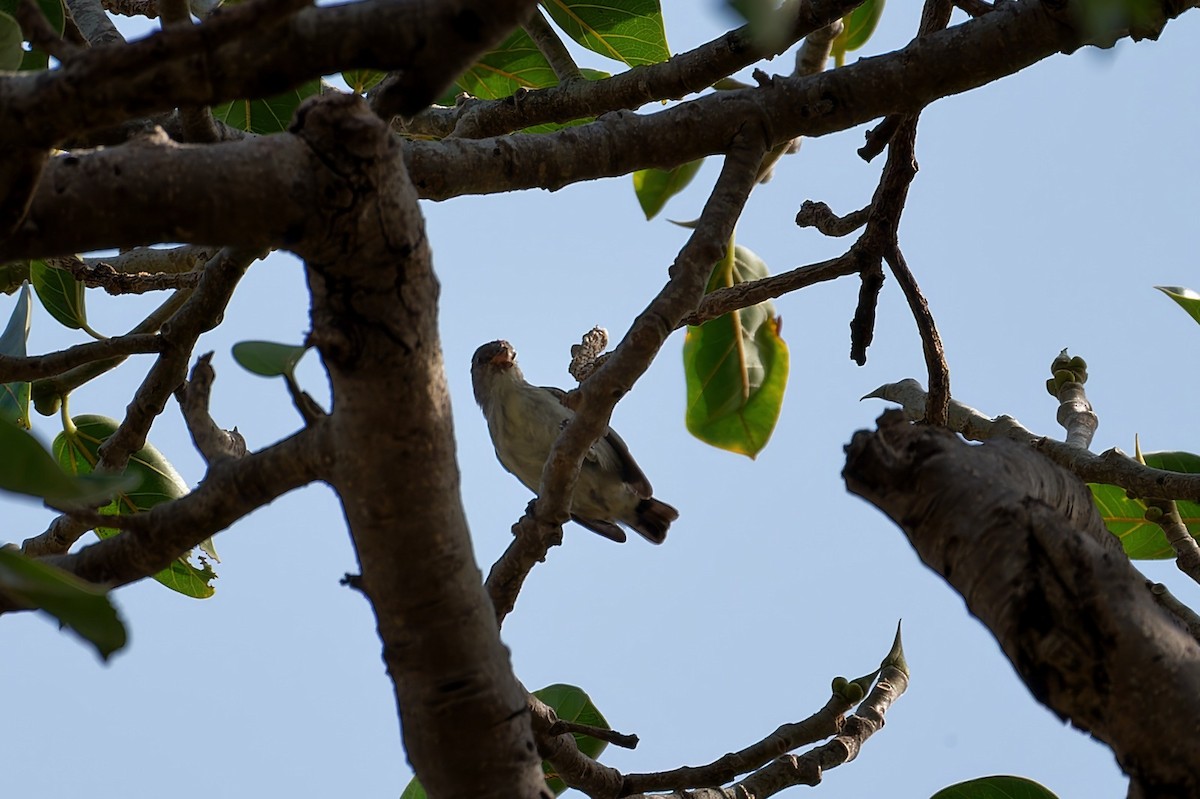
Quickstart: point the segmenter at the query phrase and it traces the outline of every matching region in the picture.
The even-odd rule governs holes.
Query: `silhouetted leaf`
[[[36,607],[48,613],[94,646],[101,658],[106,660],[111,654],[124,646],[127,640],[126,630],[106,591],[53,566],[27,557],[14,549],[0,548],[0,594],[5,594],[22,603]]]

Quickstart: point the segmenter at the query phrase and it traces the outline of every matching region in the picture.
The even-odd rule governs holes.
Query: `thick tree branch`
[[[848,488],[873,503],[899,523],[922,560],[962,595],[972,613],[989,628],[1034,696],[1061,716],[1108,744],[1131,779],[1131,792],[1141,796],[1194,796],[1200,794],[1200,736],[1193,721],[1200,716],[1200,646],[1155,600],[1098,515],[1085,484],[1028,448],[1002,440],[971,447],[943,429],[912,425],[894,410],[881,417],[878,433],[858,432],[849,447],[845,475]]]
[[[324,450],[328,430],[322,428],[308,428],[281,442],[237,460],[230,459],[214,464],[194,491],[177,500],[159,505],[147,512],[121,518],[124,533],[88,546],[76,553],[46,558],[48,562],[94,583],[111,587],[125,585],[155,574],[206,539],[228,527],[241,518],[288,492],[320,478],[322,465],[320,455]],[[0,612],[14,608],[0,604]]]
[[[894,112],[917,111],[935,99],[986,84],[1057,52],[1077,48],[1084,37],[1033,2],[1011,2],[981,18],[916,40],[903,50],[810,77],[778,79],[761,88],[713,94],[646,117],[621,111],[593,123],[552,134],[479,141],[410,142],[404,145],[408,170],[421,197],[432,199],[537,187],[555,189],[572,183],[652,167],[666,167],[727,150],[744,119],[770,118],[769,146],[803,135],[820,136]],[[214,241],[283,246],[299,234],[311,196],[303,183],[308,155],[296,138],[286,135],[198,148],[166,144],[136,153],[118,147],[85,156],[51,159],[24,223],[0,247],[0,260],[162,241]],[[220,209],[206,205],[211,192],[190,192],[186,214],[175,193],[215,181],[236,182],[247,190],[223,197]],[[104,213],[92,224],[88,215],[109,208],[124,209],[120,215]],[[168,187],[158,178],[167,167],[178,177]]]
[[[448,0],[435,4],[388,0],[373,0],[299,10],[308,0],[262,0],[229,8],[198,25],[166,31],[119,47],[92,48],[77,55],[57,70],[0,80],[0,144],[53,145],[69,136],[184,106],[204,106],[245,97],[267,96],[289,89],[311,77],[356,67],[396,70],[399,75],[388,94],[378,100],[385,112],[412,114],[429,104],[479,55],[519,23],[533,4],[531,0]],[[80,21],[76,6],[93,8],[108,22],[95,0],[71,0],[72,11]],[[107,90],[101,94],[80,91],[103,80]],[[66,97],[72,102],[46,103],[46,97]],[[221,69],[209,69],[207,64],[221,64]]]
[[[359,587],[374,608],[385,661],[394,685],[407,755],[429,796],[511,799],[541,797],[545,787],[522,689],[513,674],[473,553],[462,505],[449,398],[437,329],[438,287],[415,191],[407,178],[400,150],[384,123],[356,96],[332,95],[304,105],[295,128],[324,166],[313,176],[326,200],[320,220],[295,247],[305,259],[312,298],[312,342],[322,354],[336,399],[332,415],[316,424],[331,433],[324,474],[341,500],[361,568]]]
[[[774,58],[800,39],[836,21],[860,4],[863,0],[793,0],[779,10],[780,19],[791,17],[790,27],[778,37],[759,37],[747,26],[731,31],[716,39],[662,63],[636,67],[603,80],[580,82],[524,93],[520,96],[491,101],[472,100],[446,114],[436,108],[423,112],[406,127],[413,132],[443,136],[452,135],[475,139],[501,135],[538,124],[561,123],[622,109],[635,109],[652,102],[682,98],[705,90],[718,80],[763,59]]]

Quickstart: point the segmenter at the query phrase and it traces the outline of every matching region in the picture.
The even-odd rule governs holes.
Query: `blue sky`
[[[820,797],[927,796],[955,781],[997,773],[1028,775],[1066,798],[1123,795],[1125,782],[1107,749],[1061,723],[1028,695],[990,636],[881,514],[843,490],[842,447],[886,407],[860,398],[882,383],[923,374],[919,339],[894,280],[884,286],[874,344],[862,369],[846,357],[858,283],[846,278],[777,301],[793,364],[776,437],[756,461],[707,448],[683,430],[682,334],[678,333],[613,418],[662,498],[682,512],[661,548],[636,539],[621,547],[570,524],[563,545],[535,569],[502,633],[527,688],[563,681],[584,686],[615,728],[641,736],[638,751],[608,750],[603,760],[625,770],[655,770],[710,761],[822,706],[832,677],[870,672],[887,650],[900,618],[913,684],[855,762],[827,773]],[[901,228],[901,243],[946,341],[955,398],[991,414],[1009,413],[1037,432],[1056,436],[1055,403],[1043,390],[1049,362],[1064,346],[1090,362],[1089,395],[1101,420],[1095,450],[1111,447],[1200,451],[1197,430],[1184,424],[1198,389],[1190,364],[1200,329],[1152,285],[1199,286],[1200,151],[1192,145],[1200,120],[1200,84],[1193,79],[1200,13],[1170,24],[1161,40],[1051,58],[1019,75],[934,105],[923,114],[916,143],[920,167]],[[146,582],[118,593],[132,645],[107,666],[45,619],[24,613],[0,620],[6,723],[0,727],[0,764],[9,796],[195,797],[267,795],[396,797],[408,779],[392,698],[366,602],[337,582],[356,567],[340,512],[330,490],[319,485],[281,498],[216,538],[223,561],[214,599],[196,603]],[[424,204],[442,288],[441,320],[466,506],[482,570],[501,553],[530,495],[498,465],[469,388],[469,357],[478,344],[501,336],[512,341],[532,382],[565,385],[569,345],[597,323],[618,337],[661,284],[686,231],[661,220],[644,221],[627,176],[580,187]],[[293,258],[277,255],[252,268],[219,329],[203,337],[199,351],[216,351],[213,416],[260,448],[299,425],[281,383],[247,375],[232,363],[228,347],[241,339],[301,340],[308,323],[302,270]],[[791,223],[803,199],[823,200],[842,213],[867,203],[882,165],[857,159],[863,128],[804,143],[751,198],[737,235],[776,272],[838,254],[845,245]],[[671,49],[683,51],[722,32],[730,20],[714,4],[665,3]],[[119,414],[148,361],[138,358],[72,398],[72,412]],[[204,471],[172,406],[150,437],[193,484]],[[114,299],[91,291],[89,314],[97,330],[117,333],[147,308],[145,299]],[[866,56],[903,46],[917,26],[918,4],[892,3]],[[10,502],[6,539],[18,541],[42,530],[52,516],[35,502]],[[694,219],[719,168],[712,158],[664,216]],[[38,309],[30,351],[54,350],[74,341]],[[1168,562],[1141,566],[1197,607],[1200,596]],[[302,364],[301,381],[319,398],[328,394],[312,354]],[[37,419],[35,430],[51,439],[57,420]]]

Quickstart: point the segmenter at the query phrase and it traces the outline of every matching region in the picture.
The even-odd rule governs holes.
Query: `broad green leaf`
[[[837,66],[843,65],[845,53],[860,49],[873,35],[883,11],[885,0],[866,0],[843,19],[844,30],[834,41],[831,47]]]
[[[25,52],[22,46],[23,36],[19,25],[12,15],[0,11],[0,71],[15,71],[19,69],[25,56]]]
[[[1089,484],[1095,502],[1109,530],[1119,538],[1126,553],[1132,560],[1173,558],[1175,554],[1159,526],[1145,519],[1146,506],[1141,500],[1128,498],[1124,489],[1106,484]],[[1143,457],[1148,466],[1169,471],[1192,474],[1200,473],[1200,456],[1185,452],[1168,452],[1145,453]],[[1200,503],[1178,499],[1175,504],[1182,519],[1192,537],[1200,540]]]
[[[555,684],[532,693],[552,708],[560,719],[610,730],[608,723],[583,690],[574,686],[563,684]],[[607,743],[586,735],[575,734],[577,744],[582,753],[594,759],[607,747]],[[547,778],[547,785],[557,796],[569,787],[555,775],[549,763],[544,761],[543,768]],[[427,794],[415,776],[410,781],[399,799],[427,799]]]
[[[566,684],[554,684],[533,692],[535,696],[553,709],[558,717],[563,720],[605,729],[611,729],[608,723],[587,694],[581,688]],[[575,733],[576,742],[581,752],[592,759],[597,759],[607,746],[607,742],[583,734]],[[548,787],[557,795],[562,793],[569,787],[555,774],[549,762],[544,762],[543,767],[546,773]]]
[[[682,191],[692,180],[697,173],[704,159],[699,159],[679,166],[670,170],[649,169],[633,172],[633,182],[636,195],[648,221],[661,211],[668,199]]]
[[[45,611],[93,645],[102,659],[106,660],[110,655],[124,646],[127,640],[126,630],[106,591],[53,566],[27,557],[14,549],[0,547],[0,593]]]
[[[683,354],[687,391],[686,426],[693,435],[711,445],[754,458],[768,442],[780,414],[789,368],[789,351],[779,334],[781,320],[775,315],[773,304],[768,301],[719,317],[698,327],[689,326],[684,343]],[[763,278],[768,274],[766,266],[751,250],[736,245],[715,268],[707,291]]]
[[[794,4],[788,3],[781,8],[781,0],[726,0],[728,6],[747,23],[750,37],[760,46],[776,51],[784,49],[791,43],[787,38],[790,22],[795,16]]]
[[[357,69],[341,72],[342,77],[352,91],[357,94],[363,94],[381,81],[387,73],[381,71],[369,69]]]
[[[65,14],[62,0],[36,0],[36,4],[40,9],[54,31],[59,35],[63,34],[65,27]],[[21,0],[0,0],[0,13],[5,13],[15,18]]]
[[[634,66],[663,62],[670,58],[659,0],[542,0],[542,4],[556,24],[574,40],[585,47],[606,57]]]
[[[1200,322],[1200,294],[1188,288],[1171,286],[1156,286],[1155,288],[1162,292],[1172,299],[1190,315],[1195,321]]]
[[[103,500],[113,496],[120,490],[130,488],[134,481],[127,475],[82,475],[66,473],[32,434],[8,421],[0,421],[0,485],[0,489],[42,498],[56,504],[83,503]]]
[[[37,48],[26,50],[22,48],[20,57],[17,61],[18,66],[6,66],[10,62],[5,59],[6,46],[0,43],[0,69],[13,69],[28,70],[45,69],[48,65],[48,53]],[[62,0],[35,0],[53,30],[60,35],[64,32],[65,16]],[[17,29],[18,45],[24,37],[15,21],[17,8],[20,0],[0,0],[0,15],[9,15]],[[7,35],[12,36],[11,31],[4,22],[0,21],[0,40],[4,40]],[[12,59],[12,53],[8,50],[8,58]]]
[[[249,372],[265,377],[292,376],[296,365],[308,348],[300,345],[290,345],[264,341],[242,341],[232,346],[232,354],[236,362]]]
[[[4,332],[0,336],[0,354],[15,357],[25,357],[27,353],[26,345],[31,323],[31,294],[29,286],[26,282],[22,287],[11,315]],[[0,420],[7,421],[27,429],[31,427],[28,415],[31,385],[27,380],[0,384]]]
[[[321,83],[319,79],[313,79],[294,89],[270,98],[247,100],[237,100],[214,107],[212,111],[214,118],[232,127],[263,135],[278,133],[287,129],[296,110],[304,99],[320,93]]]
[[[959,783],[939,791],[930,799],[1057,799],[1056,795],[1041,785],[1026,778],[1013,776],[991,776]]]
[[[427,799],[427,795],[418,779],[414,776],[410,781],[401,795],[399,799]]]
[[[30,278],[39,299],[53,318],[67,328],[88,330],[85,303],[85,286],[65,270],[49,266],[43,260],[31,260],[30,265]]]
[[[481,99],[498,99],[510,96],[519,89],[544,88],[557,85],[558,81],[553,69],[531,38],[522,29],[518,28],[493,50],[486,53],[457,79],[454,85],[438,102],[444,105],[453,105],[455,96],[462,91]]]
[[[98,510],[102,515],[125,515],[144,512],[161,503],[176,499],[188,493],[187,485],[174,468],[155,447],[148,443],[131,457],[125,473],[138,477],[134,487],[118,493],[113,501]],[[52,449],[59,463],[71,474],[89,475],[98,461],[98,448],[119,427],[116,420],[98,415],[83,415],[73,418],[71,428],[60,433],[53,442]],[[199,567],[190,564],[188,555],[184,555],[153,578],[175,591],[194,598],[206,598],[213,595],[214,590],[210,584],[216,575],[205,557],[201,554]],[[100,538],[109,538],[119,534],[119,530],[112,528],[96,528]]]

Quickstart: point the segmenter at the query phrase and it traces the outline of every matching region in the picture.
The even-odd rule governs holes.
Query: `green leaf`
[[[663,62],[670,58],[659,0],[543,0],[542,4],[556,24],[576,42],[603,56],[634,66]]]
[[[270,98],[247,100],[237,100],[214,107],[212,111],[214,118],[235,128],[258,134],[268,135],[285,131],[288,127],[296,110],[305,98],[320,94],[321,84],[320,79],[313,79],[294,89]]]
[[[1013,776],[991,776],[959,783],[938,791],[931,799],[1057,799],[1056,795],[1041,785],[1025,778]]]
[[[52,28],[57,34],[62,35],[65,29],[65,14],[62,0],[36,0],[36,4],[40,9]],[[0,13],[5,13],[15,18],[21,0],[0,0]]]
[[[714,319],[701,326],[688,328],[683,349],[687,393],[686,426],[693,435],[711,445],[754,458],[768,442],[780,414],[789,368],[789,351],[779,334],[781,320],[775,315],[773,304],[768,301]],[[736,245],[714,269],[707,291],[763,278],[768,274],[766,266],[751,250]]]
[[[233,345],[232,354],[236,362],[249,372],[265,377],[292,376],[296,365],[309,347],[299,345],[290,345],[264,341],[243,341]]]
[[[0,12],[0,71],[15,71],[19,69],[24,58],[25,52],[22,46],[23,37],[20,27],[14,17],[7,13]]]
[[[609,724],[594,704],[586,692],[576,686],[565,684],[554,684],[533,692],[535,696],[554,710],[559,719],[604,729],[611,729]],[[597,759],[607,746],[607,742],[583,734],[575,733],[576,742],[581,752],[592,759]],[[547,777],[547,784],[556,796],[562,793],[569,787],[555,774],[549,762],[544,762],[543,767]]]
[[[56,504],[83,503],[107,499],[122,489],[129,488],[134,482],[126,475],[72,475],[64,472],[36,438],[32,434],[8,421],[0,421],[0,481],[0,489],[42,498]]]
[[[885,0],[866,0],[843,19],[844,30],[834,41],[831,48],[837,65],[841,66],[844,62],[845,53],[860,49],[873,35],[883,11]]]
[[[421,784],[417,778],[413,777],[410,781],[401,795],[399,799],[427,799],[427,795]]]
[[[564,684],[555,684],[532,693],[552,708],[560,719],[610,730],[610,726],[585,692],[578,687]],[[606,748],[607,743],[586,735],[574,734],[581,752],[594,759]],[[543,769],[546,775],[548,787],[558,796],[569,787],[554,774],[549,762],[543,762]],[[399,799],[427,799],[427,794],[415,776],[410,781]]]
[[[381,81],[387,72],[369,69],[357,69],[341,72],[342,77],[352,91],[357,94],[363,94]]]
[[[1145,519],[1146,506],[1141,500],[1129,498],[1124,489],[1108,484],[1089,484],[1095,502],[1108,529],[1119,538],[1128,557],[1133,560],[1174,558],[1175,554],[1159,526]],[[1185,452],[1167,452],[1144,453],[1144,461],[1148,466],[1169,471],[1191,474],[1200,473],[1200,456]],[[1192,537],[1200,540],[1200,503],[1178,499],[1175,504],[1182,519]]]
[[[670,170],[649,169],[633,172],[634,189],[647,220],[651,219],[661,211],[668,199],[682,191],[696,175],[704,159],[699,159],[679,166]]]
[[[124,646],[127,640],[126,630],[106,591],[60,569],[30,558],[12,549],[5,547],[0,549],[0,592],[24,604],[34,606],[48,613],[94,646],[101,658],[106,660],[110,655]]]
[[[454,85],[438,102],[444,105],[453,105],[455,96],[461,92],[483,99],[498,99],[510,96],[519,89],[544,88],[557,85],[558,81],[553,69],[531,38],[522,29],[518,28],[493,50],[486,53],[457,79]]]
[[[131,489],[119,492],[111,503],[98,510],[102,515],[128,515],[147,511],[158,504],[176,499],[188,493],[187,485],[174,468],[155,447],[148,443],[131,457],[126,472],[138,478]],[[94,415],[83,415],[73,418],[71,428],[60,433],[51,446],[59,464],[71,474],[89,475],[99,459],[98,447],[114,433],[119,423],[111,418]],[[192,565],[187,554],[153,577],[160,583],[182,594],[196,598],[212,597],[214,590],[209,583],[217,577],[205,556],[199,555],[200,567]],[[111,528],[96,528],[99,538],[109,538],[119,534],[119,530]]]
[[[61,324],[70,329],[87,329],[85,302],[85,287],[66,270],[52,267],[42,260],[31,260],[30,265],[30,278],[39,299],[53,318]]]
[[[1172,299],[1190,315],[1195,321],[1200,322],[1200,294],[1188,288],[1172,286],[1156,286],[1155,288],[1162,292]]]
[[[15,357],[25,357],[27,353],[26,345],[31,323],[31,294],[28,284],[23,284],[12,313],[4,331],[0,336],[0,354]],[[13,423],[27,429],[31,427],[28,413],[31,387],[27,380],[0,384],[0,419]]]
[[[15,69],[26,70],[45,69],[48,65],[48,53],[35,47],[29,50],[20,49],[20,44],[25,38],[16,21],[16,11],[20,0],[0,0],[0,16],[8,15],[16,29],[17,43],[21,55],[15,59],[17,66],[9,66],[14,55],[6,41],[12,34],[12,30],[4,21],[0,19],[0,69]],[[64,32],[65,16],[62,0],[35,0],[53,30],[60,35]]]

